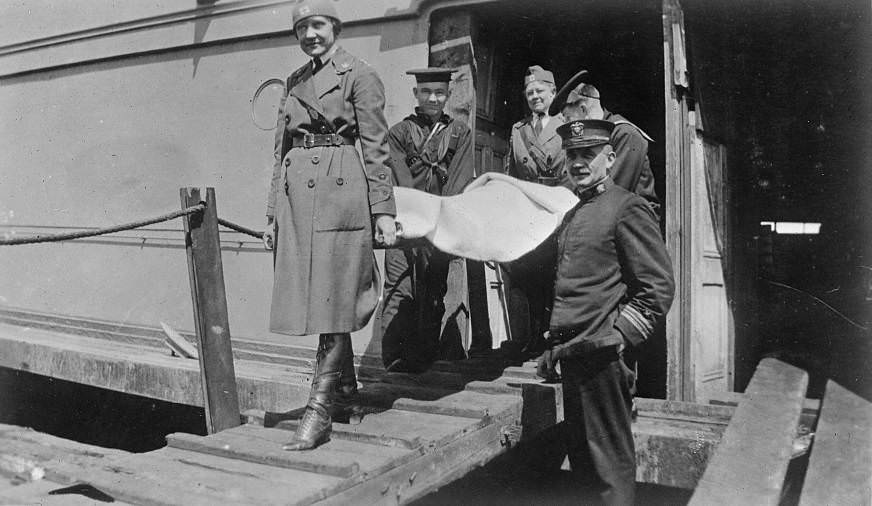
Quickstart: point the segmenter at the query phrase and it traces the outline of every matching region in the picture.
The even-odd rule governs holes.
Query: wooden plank
[[[460,391],[435,400],[422,400],[406,398],[400,398],[392,403],[392,408],[401,410],[477,419],[488,416],[492,416],[521,403],[520,399],[513,395],[490,395],[467,391]]]
[[[333,424],[333,438],[347,440],[376,445],[390,446],[408,449],[415,449],[424,446],[432,447],[444,444],[461,436],[466,432],[477,429],[488,422],[488,420],[474,421],[468,418],[461,418],[442,415],[418,413],[398,410],[391,410],[384,412],[367,415],[359,425]],[[276,428],[287,430],[296,430],[297,420],[288,420],[279,423]]]
[[[237,475],[231,481],[224,473],[217,473],[213,470],[171,461],[152,454],[134,454],[124,458],[85,469],[63,472],[63,478],[70,483],[87,483],[116,499],[139,505],[154,506],[210,506],[216,504],[249,505],[253,502],[247,497],[246,488],[257,491],[269,484],[262,480],[255,480]],[[277,501],[261,501],[260,504],[281,504]]]
[[[240,424],[240,413],[229,328],[214,188],[207,188],[205,198],[206,207],[203,212],[185,216],[183,220],[185,232],[189,275],[193,302],[195,327],[199,346],[199,355],[207,428],[211,434]],[[201,203],[201,197],[199,188],[180,188],[181,205],[183,209]]]
[[[820,399],[806,398],[803,400],[802,413],[800,419],[800,424],[812,431],[816,423],[820,408]],[[745,398],[745,394],[738,392],[717,392],[710,395],[708,401],[711,405],[736,407]]]
[[[0,487],[0,504],[9,505],[68,506],[92,506],[103,503],[78,493],[58,493],[69,486],[46,480],[42,480],[4,488]],[[131,503],[114,500],[112,506],[127,506]],[[51,491],[55,493],[50,495]]]
[[[778,504],[791,455],[793,443],[799,420],[808,382],[808,374],[798,368],[772,358],[765,358],[760,363],[746,390],[746,399],[738,406],[715,454],[711,460],[690,501],[690,505],[751,504]]]
[[[800,506],[827,505],[872,505],[872,428],[872,403],[871,403],[831,380],[827,383],[808,467],[799,501]]]
[[[137,346],[37,329],[30,329],[0,324],[0,366],[107,389],[183,404],[203,406],[203,400],[198,362],[171,357],[161,349]],[[310,387],[310,373],[297,373],[291,367],[243,361],[237,361],[236,366],[239,398],[244,408],[287,410],[303,405],[306,401]]]
[[[188,342],[185,338],[169,325],[164,322],[159,322],[166,336],[165,341],[169,348],[178,355],[183,358],[193,359],[197,359],[197,351],[195,347]]]
[[[265,432],[275,431],[275,429],[257,428],[250,426],[243,426],[216,433],[209,437],[204,437],[183,433],[175,433],[167,436],[167,443],[169,447],[234,459],[343,478],[351,477],[358,472],[360,467],[357,461],[340,459],[328,449],[320,449],[310,452],[290,452],[282,450],[282,444],[290,440],[290,434],[284,432],[282,441],[274,441],[259,435],[255,430]],[[244,432],[237,431],[245,428]]]
[[[328,490],[343,482],[343,478],[276,466],[254,463],[249,461],[218,456],[212,454],[189,451],[168,446],[148,454],[169,461],[177,462],[183,465],[212,471],[225,479],[232,480],[251,478],[264,481],[269,483],[252,482],[251,489],[269,487],[282,487],[285,499],[295,496],[303,496],[315,493],[321,490]]]
[[[493,422],[464,434],[460,437],[444,445],[435,446],[414,460],[403,466],[361,482],[345,490],[325,498],[318,504],[331,505],[362,504],[406,504],[425,495],[481,466],[507,451],[508,447],[502,444],[504,426],[513,422],[513,413],[506,413],[505,417],[496,417]]]
[[[727,425],[730,421],[735,411],[735,407],[692,403],[680,401],[672,401],[657,399],[635,398],[634,402],[639,416],[677,420],[697,421],[714,424]]]
[[[632,427],[635,444],[636,458],[636,481],[686,489],[695,489],[721,439],[726,426],[720,423],[708,423],[661,418],[649,418],[641,414]]]

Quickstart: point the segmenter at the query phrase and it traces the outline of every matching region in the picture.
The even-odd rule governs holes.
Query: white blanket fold
[[[402,226],[404,239],[426,238],[437,248],[450,254],[476,260],[505,262],[517,259],[543,242],[560,224],[565,214],[577,204],[578,198],[565,187],[551,187],[523,181],[500,173],[485,173],[474,181],[459,196],[441,197],[408,188],[394,187],[397,209],[397,220]]]

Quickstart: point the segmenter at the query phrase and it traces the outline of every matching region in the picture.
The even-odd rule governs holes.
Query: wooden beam
[[[195,327],[199,348],[199,358],[205,406],[207,429],[211,434],[241,424],[240,413],[230,337],[214,188],[206,188],[206,206],[203,212],[185,216],[183,220],[194,314]],[[187,187],[180,189],[181,205],[185,208],[199,204],[201,200],[200,189]]]
[[[204,406],[199,367],[196,361],[172,357],[163,349],[110,342],[106,340],[51,332],[38,329],[26,329],[0,324],[0,367],[8,368],[82,384],[192,406]],[[289,410],[304,404],[310,391],[309,373],[296,372],[284,364],[268,364],[243,360],[236,363],[237,389],[243,409]]]
[[[800,506],[825,505],[872,505],[872,423],[872,404],[831,380],[827,383],[808,468],[799,502]]]
[[[678,0],[663,0],[664,67],[666,156],[665,171],[666,184],[665,207],[665,228],[667,249],[672,260],[675,279],[675,291],[673,305],[666,318],[667,360],[667,397],[671,400],[694,401],[694,373],[691,350],[691,271],[691,215],[690,154],[687,136],[688,120],[688,105],[682,94],[681,83],[673,80],[680,63],[674,60],[675,46],[684,44],[684,40],[674,40],[673,35],[684,30],[673,30],[674,26],[683,24],[683,15]]]
[[[808,382],[808,375],[798,368],[772,358],[765,358],[760,363],[745,393],[747,397],[737,408],[718,448],[708,465],[690,501],[690,506],[731,504],[778,505],[780,500]]]

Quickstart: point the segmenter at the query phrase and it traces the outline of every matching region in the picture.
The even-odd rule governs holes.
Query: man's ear
[[[417,100],[418,91],[417,87],[412,87],[413,97]]]
[[[609,163],[614,163],[616,159],[616,154],[614,150],[615,149],[610,149],[610,150],[607,156],[607,159]]]

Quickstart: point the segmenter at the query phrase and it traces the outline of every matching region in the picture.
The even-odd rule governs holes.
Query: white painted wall
[[[290,18],[286,1],[275,9],[250,10],[213,19],[206,27],[190,21],[131,33],[109,33],[85,40],[10,53],[0,46],[0,212],[0,234],[33,226],[106,226],[178,210],[180,186],[215,186],[219,216],[253,228],[262,229],[272,158],[273,132],[257,129],[250,118],[250,98],[259,84],[270,77],[282,78],[305,61],[291,34],[271,32],[279,17]],[[187,331],[193,328],[185,253],[179,235],[154,229],[182,229],[178,220],[140,232],[127,232],[131,240],[0,247],[0,305],[155,326],[162,320]],[[396,122],[412,110],[411,82],[404,70],[427,63],[427,22],[414,17],[383,22],[351,24],[343,33],[339,43],[374,66],[386,83],[388,122]],[[247,247],[223,254],[232,335],[239,337],[289,340],[266,330],[272,273],[271,257],[248,238],[227,234],[250,243]],[[3,6],[0,44],[52,33],[62,21],[71,30],[87,27],[92,9],[113,22],[159,13],[177,2],[145,2],[132,11],[106,0],[70,15],[72,2],[27,2],[28,16],[22,15],[23,2]],[[89,59],[121,47],[125,53],[185,40],[185,45],[154,54],[113,57],[109,60],[48,70],[37,69]],[[212,45],[190,46],[196,35],[208,42],[212,31],[251,39],[212,40]],[[38,25],[27,25],[33,10],[53,3]],[[363,2],[338,2],[342,10],[359,14]],[[368,331],[355,338],[357,352],[368,346]],[[217,2],[226,5],[266,4],[270,2]],[[224,247],[237,246],[225,238]],[[10,34],[4,28],[21,26]],[[298,341],[312,346],[311,338]]]

